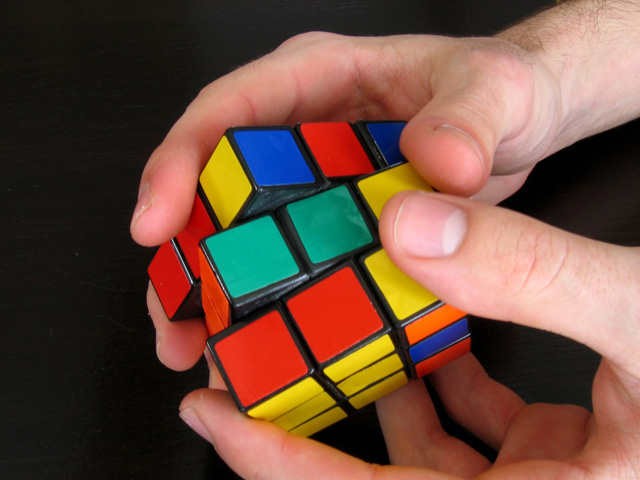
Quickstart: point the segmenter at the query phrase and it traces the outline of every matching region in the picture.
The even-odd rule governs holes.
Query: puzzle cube
[[[375,220],[379,220],[382,209],[391,197],[398,193],[409,190],[418,190],[432,192],[433,188],[425,182],[409,163],[404,163],[380,171],[370,175],[360,178],[355,181],[356,188],[368,210]]]
[[[330,122],[328,123],[303,123],[297,126],[297,130],[307,147],[312,157],[316,162],[322,174],[333,183],[351,181],[354,177],[372,173],[380,167],[374,157],[368,155],[351,124],[347,122]]]
[[[409,378],[421,377],[470,351],[469,329],[465,313],[445,304],[399,270],[380,247],[376,226],[383,206],[394,194],[408,190],[433,191],[401,156],[398,143],[404,122],[358,122],[355,126],[344,122],[299,124],[295,129],[288,127],[231,128],[224,135],[200,177],[198,195],[187,229],[159,249],[148,271],[167,314],[175,319],[204,314],[210,336],[208,346],[238,407],[252,417],[271,421],[297,435],[309,436],[407,383]]]
[[[406,381],[401,357],[393,338],[390,327],[376,303],[372,294],[353,262],[347,262],[285,298],[284,303],[298,332],[310,351],[313,361],[318,367],[318,372],[325,376],[340,395],[353,406],[362,406],[377,398],[376,392],[382,392],[384,388],[378,388],[375,393],[368,390],[393,375],[401,373]]]
[[[315,165],[309,158],[295,131],[290,126],[274,127],[231,128],[225,133],[202,172],[200,178],[200,185],[208,202],[223,228],[226,228],[234,223],[272,210],[281,205],[319,190],[323,187],[324,183]]]
[[[275,307],[248,320],[235,324],[208,340],[208,346],[232,395],[240,409],[252,417],[270,421],[294,433],[309,435],[347,415],[338,405],[336,400],[315,377],[315,370],[286,318],[286,314],[279,305],[275,303]]]
[[[280,211],[281,218],[295,246],[300,252],[309,272],[315,274],[341,261],[376,245],[377,239],[376,229],[367,216],[366,212],[354,196],[350,186],[342,185],[312,196],[289,204]]]
[[[222,325],[229,325],[233,319],[241,317],[272,301],[278,296],[293,288],[308,278],[307,274],[285,235],[273,216],[267,215],[217,233],[202,240],[200,244],[200,260],[203,296],[207,295],[214,310],[207,312],[218,316]]]
[[[401,134],[407,122],[395,121],[361,121],[356,123],[356,127],[359,131],[368,147],[381,166],[391,166],[406,162],[406,160],[400,151],[399,142]]]
[[[148,272],[152,285],[158,296],[168,319],[177,320],[202,316],[202,309],[200,297],[200,270],[198,258],[198,247],[200,239],[214,233],[218,228],[206,209],[199,194],[197,193],[189,220],[186,226],[176,237],[160,246],[148,268]]]
[[[364,257],[361,262],[366,275],[370,280],[395,328],[406,351],[410,367],[416,376],[422,376],[434,370],[445,359],[453,359],[469,351],[470,345],[468,327],[464,312],[442,302],[433,294],[425,289],[395,266],[384,250],[381,249]]]

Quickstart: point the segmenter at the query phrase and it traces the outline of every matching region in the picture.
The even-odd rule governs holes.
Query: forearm
[[[568,144],[626,122],[640,116],[640,2],[632,0],[569,0],[502,32],[499,36],[515,43],[531,53],[544,65],[560,87],[561,117],[558,142]]]

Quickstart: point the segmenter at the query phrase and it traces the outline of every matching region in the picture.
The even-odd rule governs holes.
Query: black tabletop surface
[[[154,331],[145,306],[146,268],[153,252],[132,242],[128,228],[142,169],[151,152],[202,86],[232,69],[270,51],[291,35],[313,29],[358,35],[429,33],[460,35],[489,35],[543,6],[546,2],[493,0],[459,2],[356,0],[206,2],[154,0],[123,2],[108,0],[83,2],[34,0],[5,3],[0,21],[0,243],[0,314],[3,326],[0,338],[0,478],[235,478],[211,447],[179,420],[177,407],[184,394],[205,384],[207,377],[204,361],[186,373],[171,372],[156,361]],[[592,238],[627,245],[640,244],[640,122],[635,122],[569,147],[538,166],[524,188],[504,204],[555,225]],[[591,382],[600,358],[584,347],[554,335],[483,319],[473,319],[475,353],[493,377],[507,384],[528,401],[571,402],[589,407]],[[363,412],[320,433],[316,438],[371,462],[388,461],[372,407]]]

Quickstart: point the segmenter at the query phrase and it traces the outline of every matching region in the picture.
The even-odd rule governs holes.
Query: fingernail
[[[144,182],[141,186],[139,191],[137,204],[134,210],[131,225],[132,230],[141,216],[152,206],[153,202],[153,197],[151,193],[150,186],[148,182]]]
[[[482,165],[484,165],[484,156],[479,144],[470,134],[463,130],[455,126],[447,124],[443,124],[434,129],[434,132],[441,132],[456,136],[472,147],[475,150]]]
[[[188,407],[180,411],[179,415],[184,422],[195,432],[213,445],[213,441],[211,436],[208,430],[203,425],[194,409],[192,407]]]
[[[456,206],[447,202],[419,192],[415,192],[408,195],[403,201],[399,208],[394,227],[394,241],[405,252],[411,256],[422,258],[439,258],[453,254],[459,247],[466,233],[467,221],[465,212]]]

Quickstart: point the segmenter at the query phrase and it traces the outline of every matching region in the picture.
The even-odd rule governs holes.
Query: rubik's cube
[[[231,128],[224,135],[201,174],[192,214],[186,229],[175,238],[160,247],[149,268],[150,278],[168,317],[173,320],[204,315],[209,333],[208,346],[238,407],[252,417],[270,421],[295,434],[309,436],[414,379],[425,375],[471,350],[467,314],[444,303],[396,268],[379,244],[377,224],[384,203],[396,193],[406,190],[432,190],[402,157],[398,144],[403,122],[305,123],[295,126]]]

